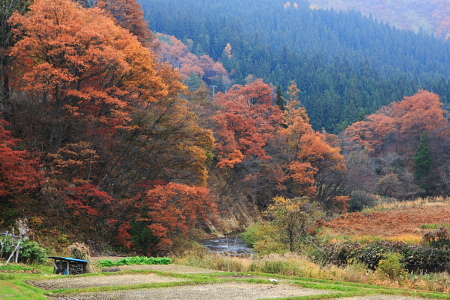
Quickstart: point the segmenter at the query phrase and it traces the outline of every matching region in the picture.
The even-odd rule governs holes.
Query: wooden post
[[[3,256],[3,252],[5,243],[2,241],[1,244],[0,254],[0,258],[4,257]]]
[[[20,248],[21,240],[19,240],[18,245],[16,248],[15,262],[17,265],[19,256]]]
[[[8,264],[13,256],[14,256],[15,252],[17,252],[16,255],[16,264],[18,259],[18,254],[21,242],[21,238],[20,238],[15,248],[12,252],[6,263],[7,264]]]

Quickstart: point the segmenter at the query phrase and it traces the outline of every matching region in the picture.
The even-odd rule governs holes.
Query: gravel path
[[[321,290],[300,288],[292,285],[282,284],[273,285],[267,284],[226,283],[228,284],[213,284],[164,288],[145,289],[99,293],[91,293],[79,294],[72,296],[55,297],[51,299],[66,300],[103,300],[118,299],[125,300],[144,299],[173,300],[250,300],[279,298],[294,297],[320,294],[333,293],[334,292]]]

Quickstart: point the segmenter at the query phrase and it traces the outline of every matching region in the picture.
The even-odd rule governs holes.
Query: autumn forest
[[[110,247],[147,255],[167,255],[188,240],[202,236],[242,231],[251,223],[271,216],[279,204],[288,199],[300,199],[304,209],[309,204],[311,216],[326,219],[374,205],[379,197],[406,200],[427,196],[448,196],[450,175],[450,125],[446,108],[450,97],[450,43],[441,37],[401,30],[354,11],[344,12],[313,8],[306,2],[260,1],[259,11],[248,1],[215,1],[208,14],[201,13],[206,1],[136,0],[0,0],[0,229],[11,229],[17,220],[25,220],[35,241],[60,243],[79,241],[102,248]]]

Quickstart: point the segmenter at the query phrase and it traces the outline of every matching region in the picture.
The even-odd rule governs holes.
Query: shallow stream
[[[226,237],[221,237],[211,239],[207,239],[199,241],[202,245],[207,247],[211,252],[228,253],[241,255],[254,254],[254,250],[246,245],[244,241],[238,236],[228,236]]]

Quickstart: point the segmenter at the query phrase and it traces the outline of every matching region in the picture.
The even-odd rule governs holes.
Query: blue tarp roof
[[[63,260],[70,261],[82,262],[89,263],[89,261],[85,260],[78,259],[74,258],[60,257],[55,257],[53,256],[48,258]]]

